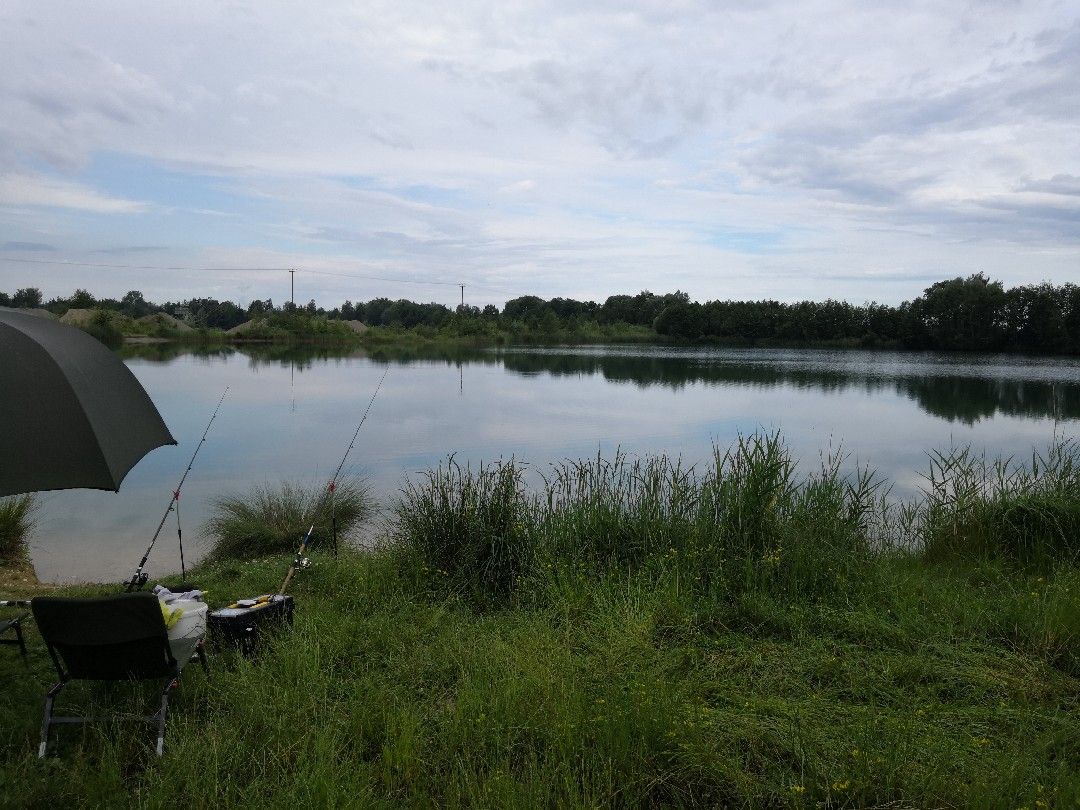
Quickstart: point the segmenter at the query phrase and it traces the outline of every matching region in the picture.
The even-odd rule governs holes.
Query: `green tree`
[[[991,281],[981,272],[968,277],[939,282],[926,289],[922,297],[915,302],[915,309],[934,348],[970,351],[985,351],[1001,348],[1003,341],[1006,296],[1001,283]]]
[[[120,306],[124,313],[132,317],[138,318],[150,313],[153,308],[145,299],[142,293],[136,290],[133,290],[126,293],[120,301]]]
[[[657,333],[664,336],[691,339],[695,338],[702,334],[704,322],[701,305],[696,303],[673,303],[665,307],[660,312],[653,323],[653,327]]]
[[[79,288],[69,297],[68,304],[70,308],[81,309],[93,308],[97,302],[96,298],[87,290]]]
[[[41,290],[37,288],[30,287],[17,290],[12,298],[12,303],[15,308],[36,308],[41,307],[43,298]]]
[[[529,321],[537,319],[541,316],[546,307],[546,302],[537,296],[527,295],[506,301],[502,313],[504,318],[511,320]]]

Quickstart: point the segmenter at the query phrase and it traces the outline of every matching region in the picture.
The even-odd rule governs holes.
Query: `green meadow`
[[[31,622],[27,664],[11,649],[0,650],[0,802],[6,806],[291,807],[1057,807],[1080,807],[1080,449],[1065,441],[1022,461],[992,462],[963,451],[932,454],[922,498],[897,504],[870,470],[851,472],[838,457],[798,466],[779,436],[758,434],[716,451],[712,464],[690,469],[669,458],[596,458],[535,469],[511,461],[471,468],[449,461],[410,482],[382,512],[376,548],[329,554],[325,529],[291,589],[298,603],[294,627],[267,638],[254,659],[223,650],[213,656],[210,680],[192,665],[172,700],[163,759],[153,757],[153,732],[143,724],[113,722],[54,731],[47,759],[36,760],[41,705],[53,668]],[[195,576],[213,605],[277,589],[292,557],[277,539],[285,503],[296,539],[313,499],[265,489],[223,498],[211,523],[222,544]],[[152,696],[151,687],[78,684],[57,710],[132,710]],[[347,532],[376,520],[358,484]],[[65,588],[70,593],[112,593],[118,585]]]

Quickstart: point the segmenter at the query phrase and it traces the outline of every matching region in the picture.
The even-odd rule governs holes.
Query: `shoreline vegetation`
[[[29,309],[48,317],[59,317],[114,345],[126,340],[164,339],[205,344],[259,342],[372,346],[394,343],[455,343],[473,345],[623,343],[661,343],[722,346],[899,349],[1067,355],[1080,355],[1080,285],[1047,283],[1008,288],[980,273],[935,283],[914,300],[893,306],[871,303],[856,305],[841,301],[781,303],[776,301],[691,301],[686,293],[613,295],[601,303],[563,298],[544,299],[529,295],[511,299],[502,308],[447,305],[381,298],[324,309],[311,300],[306,306],[276,305],[272,300],[254,300],[245,308],[208,297],[155,305],[133,290],[120,299],[98,299],[85,290],[45,302],[39,289],[27,288],[0,294],[0,305]]]
[[[173,704],[164,759],[153,758],[149,741],[123,727],[62,731],[49,761],[34,760],[38,716],[50,666],[31,623],[29,670],[13,656],[2,657],[0,803],[30,806],[115,803],[120,795],[150,806],[171,805],[179,794],[195,806],[448,806],[1073,807],[1080,803],[1080,446],[1064,438],[1026,460],[990,461],[963,449],[931,454],[922,497],[906,504],[887,499],[888,482],[828,454],[807,474],[777,434],[754,434],[715,451],[712,463],[694,470],[664,456],[596,458],[533,469],[513,459],[471,468],[452,459],[408,482],[390,505],[375,549],[330,555],[324,530],[311,566],[296,579],[297,618],[293,629],[268,640],[257,659],[215,655],[213,680],[186,676]],[[267,591],[279,581],[292,555],[276,540],[245,548],[245,538],[298,536],[312,498],[285,487],[223,496],[212,520],[226,542],[195,574],[214,604]],[[79,586],[63,592],[110,593],[116,586]],[[374,514],[364,506],[353,528]]]
[[[6,590],[12,587],[18,588],[24,585],[37,586],[38,582],[29,555],[28,540],[33,531],[35,518],[39,505],[35,496],[28,494],[0,498],[0,587]]]

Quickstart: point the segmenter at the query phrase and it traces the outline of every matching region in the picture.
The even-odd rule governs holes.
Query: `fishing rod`
[[[172,496],[148,547],[131,578],[126,584],[125,591],[130,592],[141,589],[147,581],[148,575],[144,570],[147,561],[169,515],[172,511],[176,510],[178,538],[180,549],[182,569],[182,576],[186,578],[186,570],[184,564],[181,529],[179,519],[179,502],[182,488],[186,479],[192,468],[198,454],[206,440],[209,431],[218,414],[229,387],[226,387],[219,401],[189,462],[179,482],[173,491]]]
[[[338,478],[351,451],[354,447],[359,433],[369,414],[389,369],[389,364],[382,375],[336,471],[328,484],[326,491],[320,499],[313,513],[312,522],[306,534],[303,538],[292,564],[278,592],[278,597],[283,596],[292,578],[297,571],[310,564],[304,555],[310,543],[318,517],[327,500],[333,500]],[[336,551],[336,512],[332,518],[333,543]]]

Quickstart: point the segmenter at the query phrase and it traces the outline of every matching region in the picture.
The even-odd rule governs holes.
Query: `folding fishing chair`
[[[8,630],[13,630],[15,637],[10,639],[0,638],[0,644],[11,645],[17,645],[24,660],[27,654],[21,624],[30,614],[25,613],[15,618],[11,619],[0,620],[0,636],[4,635]]]
[[[158,724],[157,755],[162,756],[169,693],[177,684],[181,671],[188,662],[198,657],[208,677],[209,670],[201,636],[170,641],[157,597],[147,591],[96,598],[37,597],[31,603],[33,614],[60,678],[46,693],[39,757],[44,757],[50,728],[53,724],[84,723],[100,719],[91,717],[57,717],[53,715],[54,700],[69,680],[117,681],[163,679],[159,710],[155,714],[135,718]]]

